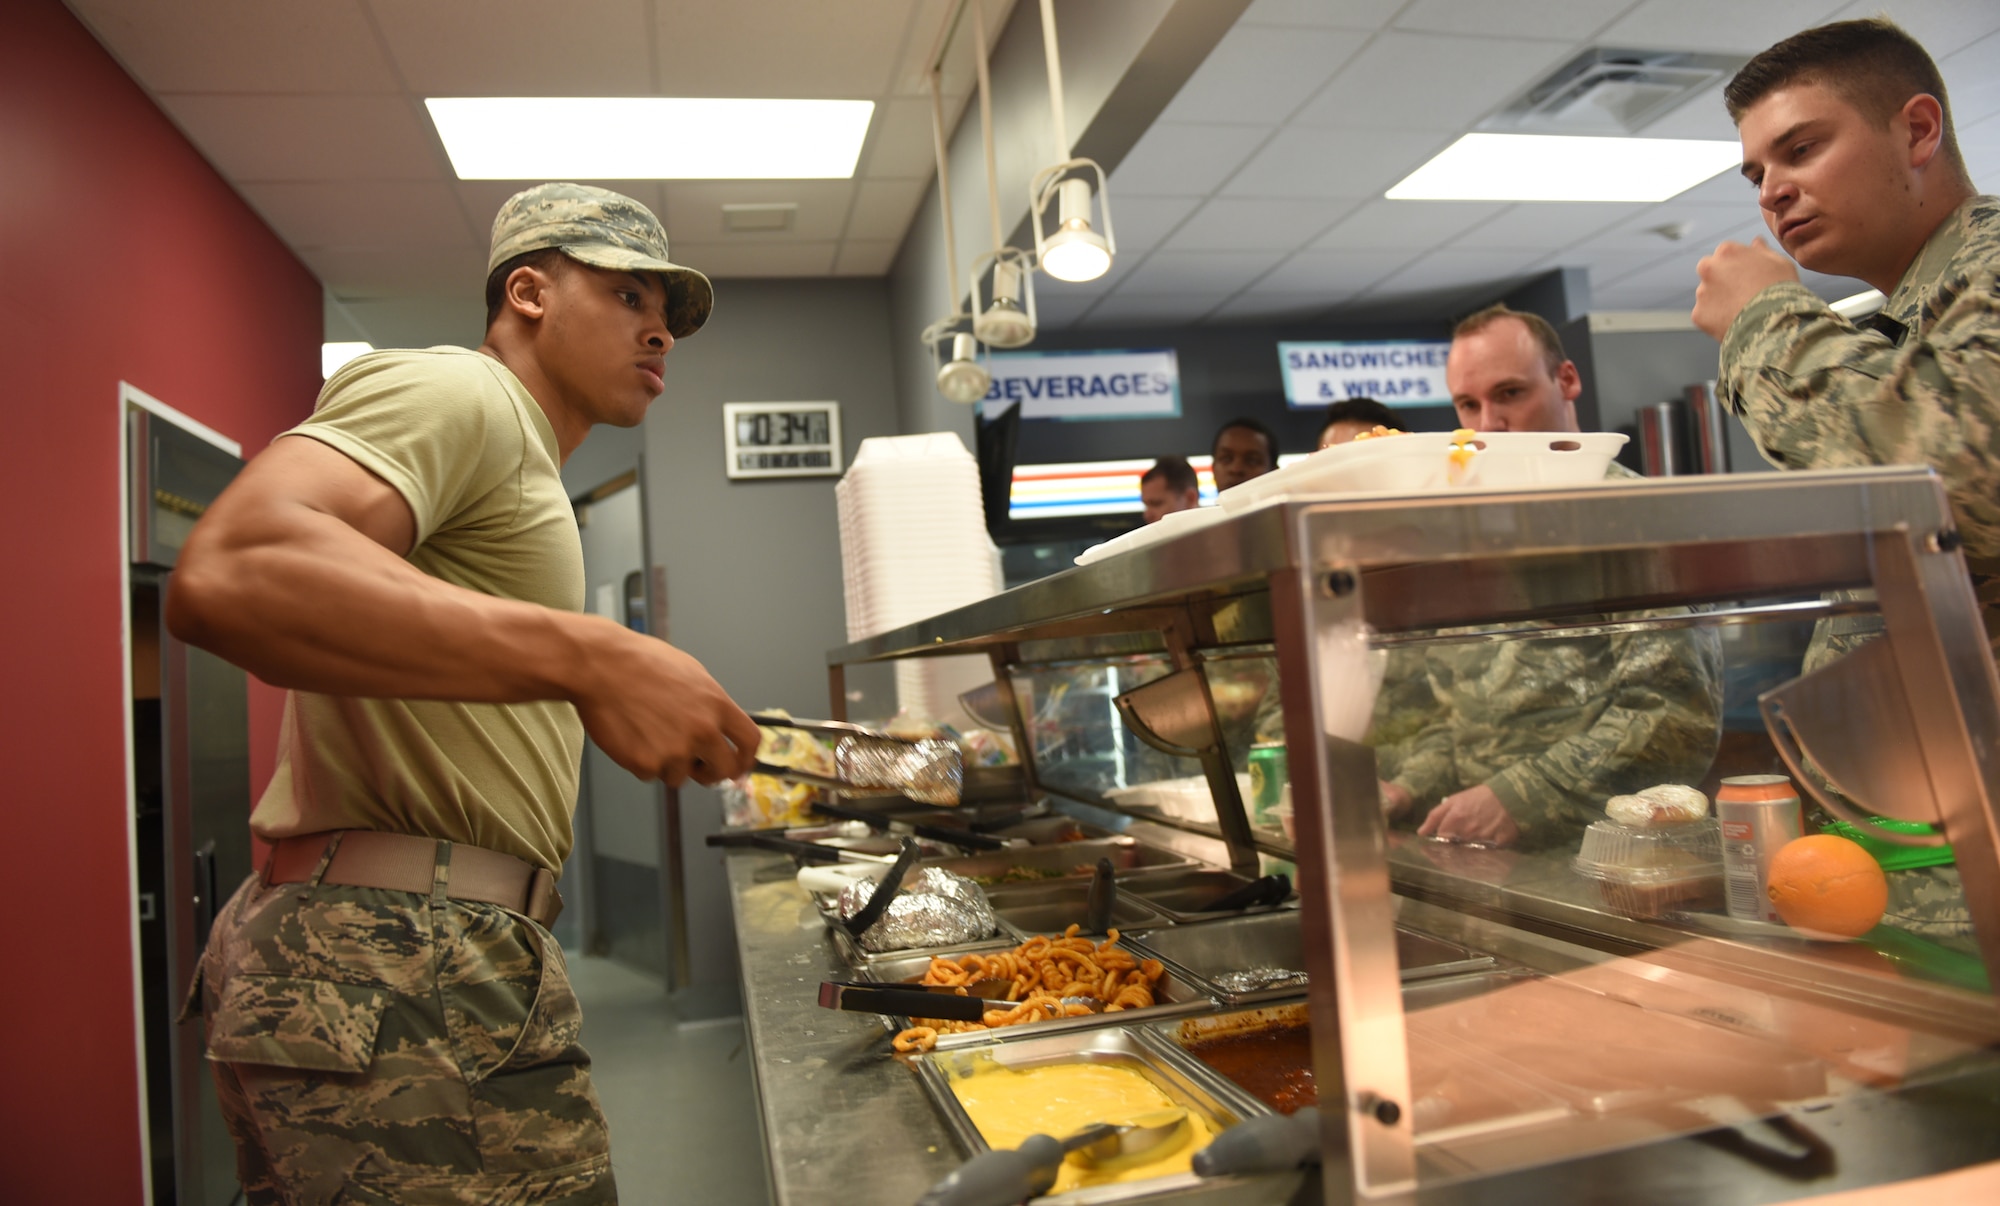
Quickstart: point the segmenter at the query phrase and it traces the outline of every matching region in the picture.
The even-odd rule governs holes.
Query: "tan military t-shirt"
[[[285,434],[319,439],[384,479],[404,497],[416,521],[416,544],[406,560],[433,577],[482,593],[580,612],[585,588],[580,537],[560,479],[557,438],[545,415],[518,379],[496,359],[462,348],[371,353],[347,364],[326,383],[312,417]],[[443,838],[499,850],[558,871],[570,847],[584,731],[573,705],[559,701],[506,704],[367,699],[291,691],[287,696],[276,775],[251,816],[253,833],[272,838],[344,828],[364,828]]]

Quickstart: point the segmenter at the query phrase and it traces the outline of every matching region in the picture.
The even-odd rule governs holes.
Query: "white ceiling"
[[[1085,286],[1038,278],[1041,317],[1048,328],[1439,313],[1556,266],[1589,267],[1597,309],[1670,309],[1691,305],[1695,262],[1719,240],[1762,233],[1752,194],[1732,172],[1660,205],[1388,202],[1382,192],[1556,64],[1590,44],[1749,53],[1812,23],[1887,10],[1939,56],[1974,182],[2000,188],[2000,2],[1977,0],[1256,0],[1110,177],[1119,253],[1113,272]],[[180,0],[68,0],[70,7],[327,286],[338,307],[398,330],[420,330],[443,305],[475,306],[491,216],[516,183],[456,181],[421,103],[429,95],[582,95],[819,96],[874,100],[879,106],[854,180],[606,182],[651,204],[667,224],[676,257],[719,277],[871,276],[886,273],[926,191],[933,164],[922,71],[948,0]],[[1648,137],[1733,137],[1718,95],[1698,97],[1645,130]],[[797,202],[796,228],[782,233],[724,233],[724,203]],[[971,83],[963,58],[946,73],[954,121]],[[1003,24],[1015,0],[988,0],[989,25]],[[1856,282],[1811,278],[1830,297],[1855,291]],[[1651,230],[1680,221],[1692,228],[1678,243]]]
[[[650,204],[667,225],[674,257],[720,277],[885,274],[934,170],[925,64],[949,0],[855,0],[845,3],[767,0],[171,0],[68,0],[70,7],[341,302],[360,305],[475,295],[483,278],[491,217],[521,182],[458,182],[421,102],[429,95],[654,95],[867,99],[878,106],[853,180],[605,182]],[[785,232],[726,233],[724,203],[796,202],[795,228]],[[952,116],[960,111],[970,86],[969,56],[945,74]],[[989,25],[1000,26],[1014,0],[987,0]]]
[[[1733,172],[1660,204],[1499,204],[1384,200],[1382,192],[1567,57],[1590,45],[1752,53],[1811,24],[1887,11],[1938,55],[1975,183],[2000,189],[2000,4],[1986,0],[1256,0],[1110,178],[1119,262],[1108,278],[1082,286],[1038,279],[1040,314],[1046,327],[1419,315],[1489,298],[1508,284],[1563,265],[1589,267],[1596,309],[1682,309],[1692,306],[1696,261],[1721,240],[1763,234],[1753,193]],[[1734,137],[1717,89],[1668,114],[1644,132],[1653,137]],[[1831,298],[1858,291],[1860,283],[1808,274],[1808,282]],[[1651,228],[1689,222],[1685,238],[1672,242]]]

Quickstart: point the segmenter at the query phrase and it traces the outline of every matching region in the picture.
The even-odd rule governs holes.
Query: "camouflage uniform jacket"
[[[1966,201],[1935,230],[1878,315],[1857,325],[1841,318],[1802,285],[1786,282],[1762,290],[1738,315],[1724,337],[1717,391],[1750,431],[1767,458],[1782,468],[1823,468],[1916,463],[1934,468],[1946,487],[1990,636],[2000,648],[2000,198],[1981,196]]]

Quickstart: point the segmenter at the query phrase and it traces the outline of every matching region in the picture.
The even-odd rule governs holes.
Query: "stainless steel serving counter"
[[[889,1034],[873,1014],[831,1012],[816,1006],[816,989],[821,980],[851,978],[806,893],[797,886],[791,861],[782,855],[737,849],[726,856],[727,874],[736,923],[746,1029],[775,1202],[780,1206],[904,1206],[958,1166],[965,1156],[913,1073],[889,1051]],[[1320,1200],[1317,1178],[1294,1173],[1127,1200],[1239,1206],[1271,1206]]]

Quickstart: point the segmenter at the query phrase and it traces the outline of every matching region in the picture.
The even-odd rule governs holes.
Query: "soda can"
[[[1803,812],[1799,795],[1788,777],[1780,775],[1754,775],[1722,779],[1716,798],[1716,809],[1722,835],[1727,909],[1731,917],[1741,920],[1783,923],[1767,894],[1769,865],[1779,849],[1803,834]]]
[[[1248,756],[1248,771],[1251,783],[1251,798],[1248,802],[1252,824],[1274,826],[1278,823],[1274,813],[1288,778],[1287,746],[1280,741],[1253,744]]]

